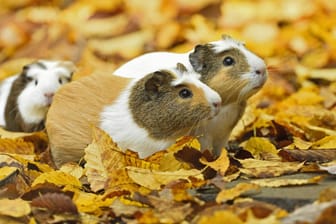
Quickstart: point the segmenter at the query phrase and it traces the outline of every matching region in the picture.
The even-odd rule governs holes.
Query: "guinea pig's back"
[[[92,126],[99,126],[100,118],[100,114],[104,107],[113,103],[120,94],[120,92],[124,90],[129,82],[129,80],[127,79],[111,75],[94,74],[72,82],[61,87],[54,97],[53,102],[48,112],[46,122],[46,128],[48,133],[52,155],[57,158],[55,162],[57,166],[68,161],[76,161],[82,157],[84,152],[84,148],[90,143],[92,138],[91,134]]]

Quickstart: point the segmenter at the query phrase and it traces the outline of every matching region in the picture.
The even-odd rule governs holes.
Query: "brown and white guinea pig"
[[[159,68],[163,68],[166,66],[171,66],[179,62],[185,64],[188,70],[193,70],[201,74],[200,80],[219,93],[222,99],[222,105],[219,115],[199,126],[195,130],[194,135],[201,136],[200,139],[202,149],[210,149],[215,155],[219,155],[223,147],[225,147],[231,132],[234,127],[243,114],[246,106],[247,99],[257,92],[263,85],[267,78],[267,71],[264,61],[246,48],[243,43],[224,35],[221,40],[201,45],[197,45],[192,51],[181,54],[165,52],[155,52],[142,55],[124,64],[113,73],[116,75],[127,77],[133,77],[136,75],[143,75]]]
[[[44,127],[44,123],[47,111],[52,101],[54,95],[58,88],[64,84],[69,82],[75,69],[75,65],[69,61],[39,60],[23,67],[21,74],[13,76],[4,80],[1,84],[0,89],[0,125],[4,126],[4,128],[10,131],[25,132],[30,132],[42,130]]]
[[[70,161],[79,161],[84,154],[84,149],[92,140],[91,134],[92,126],[99,127],[108,133],[117,144],[123,149],[131,149],[138,152],[140,157],[145,157],[157,151],[165,149],[176,141],[180,137],[189,132],[203,120],[212,118],[217,114],[221,104],[221,97],[216,92],[199,80],[199,74],[192,72],[186,72],[183,65],[179,64],[175,68],[168,70],[159,70],[139,78],[133,79],[106,74],[94,74],[72,82],[62,87],[56,94],[47,115],[46,124],[46,129],[49,137],[52,157],[57,166]]]

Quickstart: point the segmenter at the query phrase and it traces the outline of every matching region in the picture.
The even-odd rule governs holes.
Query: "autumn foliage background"
[[[110,73],[121,64],[145,52],[156,51],[187,52],[197,44],[218,40],[224,33],[246,43],[247,48],[264,58],[268,66],[269,78],[262,90],[249,101],[249,105],[243,118],[232,133],[230,154],[225,151],[216,161],[206,152],[200,153],[197,139],[184,137],[164,152],[160,152],[145,160],[141,160],[132,152],[123,153],[111,139],[98,129],[93,129],[94,142],[85,149],[86,165],[68,164],[56,171],[49,156],[47,135],[43,132],[28,134],[10,133],[0,129],[0,222],[17,223],[130,223],[223,223],[272,223],[313,223],[335,223],[336,197],[335,188],[328,189],[316,198],[317,204],[297,216],[293,212],[271,204],[255,200],[249,192],[258,193],[262,188],[294,185],[317,184],[327,177],[335,179],[336,139],[336,2],[328,0],[259,0],[255,1],[231,0],[155,0],[150,1],[136,0],[77,0],[54,0],[50,1],[34,0],[0,0],[0,80],[20,72],[22,66],[40,58],[74,61],[78,67],[74,80],[98,70]],[[277,181],[269,178],[300,172],[315,172],[314,178]],[[201,190],[213,185],[212,199],[200,198]],[[248,180],[231,187],[226,184],[237,179]],[[311,220],[304,220],[306,215],[320,209]]]

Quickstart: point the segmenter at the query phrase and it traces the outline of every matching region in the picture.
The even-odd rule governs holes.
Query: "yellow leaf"
[[[239,183],[234,187],[230,189],[224,189],[220,191],[216,197],[216,202],[219,203],[234,199],[242,194],[252,190],[259,190],[260,188],[257,184],[247,183]]]
[[[193,169],[192,170],[188,170],[168,171],[164,172],[162,171],[158,171],[139,168],[133,167],[127,167],[127,172],[130,178],[136,183],[140,185],[153,190],[157,190],[161,189],[161,186],[167,184],[172,181],[180,179],[188,180],[189,182],[189,177],[191,176],[198,179],[203,179],[202,171]]]
[[[84,174],[84,169],[82,167],[75,163],[67,163],[63,165],[62,165],[60,169],[60,171],[67,173],[77,178],[78,179],[80,179]]]
[[[104,199],[102,195],[92,194],[93,193],[88,193],[81,191],[77,191],[76,198],[75,196],[73,200],[77,207],[79,212],[88,213],[92,213],[98,216],[102,214],[103,209],[101,208],[110,206],[113,202],[115,198],[110,198]]]
[[[4,215],[14,217],[21,217],[27,215],[31,212],[30,206],[28,202],[21,199],[16,199],[12,200],[8,199],[0,199],[0,215]]]
[[[199,142],[198,139],[192,136],[184,136],[177,139],[175,144],[174,144],[167,149],[168,152],[176,152],[184,148],[185,147],[190,147],[195,149],[200,150],[201,147]]]
[[[212,168],[217,171],[218,171],[223,177],[230,164],[229,157],[228,159],[227,151],[226,149],[222,149],[221,155],[214,161],[213,162],[209,162],[202,158],[201,157],[200,162]]]
[[[260,158],[262,153],[266,153],[277,154],[278,152],[276,148],[268,139],[259,137],[251,137],[246,143],[245,141],[244,148],[247,150],[255,157],[253,158]]]
[[[262,187],[273,187],[292,186],[299,185],[316,184],[320,182],[323,178],[322,176],[317,176],[307,179],[276,179],[272,178],[264,179],[253,180],[250,182],[258,185]]]
[[[314,142],[311,147],[311,149],[336,149],[336,136],[334,135],[332,136],[327,136],[318,141]]]
[[[4,166],[6,167],[1,167],[0,170],[0,180],[1,180],[9,176],[18,171],[18,168],[14,167]]]
[[[279,175],[286,174],[295,172],[298,170],[302,167],[304,163],[292,162],[270,161],[259,160],[251,159],[243,159],[245,160],[240,160],[238,161],[242,164],[242,168],[239,168],[240,172],[247,175],[247,176],[254,177],[264,177],[262,178],[268,177],[281,176]]]
[[[239,218],[237,215],[229,211],[223,210],[219,211],[215,211],[213,215],[211,216],[203,216],[199,219],[198,224],[223,224],[225,219],[225,223],[232,224],[243,224],[245,223],[241,220]]]
[[[48,183],[52,183],[58,186],[63,186],[70,185],[81,188],[81,184],[79,180],[75,177],[67,173],[60,171],[50,171],[52,172],[47,172],[42,174],[36,178],[32,184],[32,187],[37,186],[35,185],[42,184],[48,182]]]
[[[0,138],[0,152],[3,152],[15,154],[34,154],[34,144],[30,143],[32,142],[27,142],[20,138],[16,139],[6,139]]]
[[[160,165],[158,163],[146,161],[147,160],[140,159],[136,157],[126,154],[124,158],[125,158],[125,165],[128,166],[132,166],[147,169],[153,169],[158,170]]]
[[[93,128],[93,140],[91,144],[87,146],[85,150],[85,154],[84,158],[86,161],[85,167],[86,169],[86,175],[90,184],[91,189],[94,191],[98,191],[103,189],[109,176],[110,171],[114,169],[120,169],[125,167],[125,162],[124,153],[118,148],[117,144],[113,142],[110,136],[103,131],[97,128]]]
[[[254,216],[253,212],[250,209],[247,213],[247,216],[246,223],[251,224],[281,224],[281,223],[278,219],[276,215],[272,214],[264,218],[260,219]]]

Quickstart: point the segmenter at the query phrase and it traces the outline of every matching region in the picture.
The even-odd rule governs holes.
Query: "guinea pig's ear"
[[[75,72],[77,68],[73,62],[69,61],[63,61],[59,62],[59,65],[65,68],[69,71],[71,75]]]
[[[189,60],[193,68],[196,72],[201,73],[205,68],[206,70],[206,60],[205,60],[209,51],[209,46],[205,45],[196,45],[193,52],[189,54]]]
[[[169,76],[166,72],[162,71],[157,71],[153,73],[151,77],[146,80],[144,87],[145,87],[145,91],[147,95],[150,99],[156,99],[159,95],[161,85],[162,86],[168,83],[168,76]]]
[[[178,71],[182,73],[187,72],[187,69],[184,64],[180,63],[177,63],[176,67]]]

